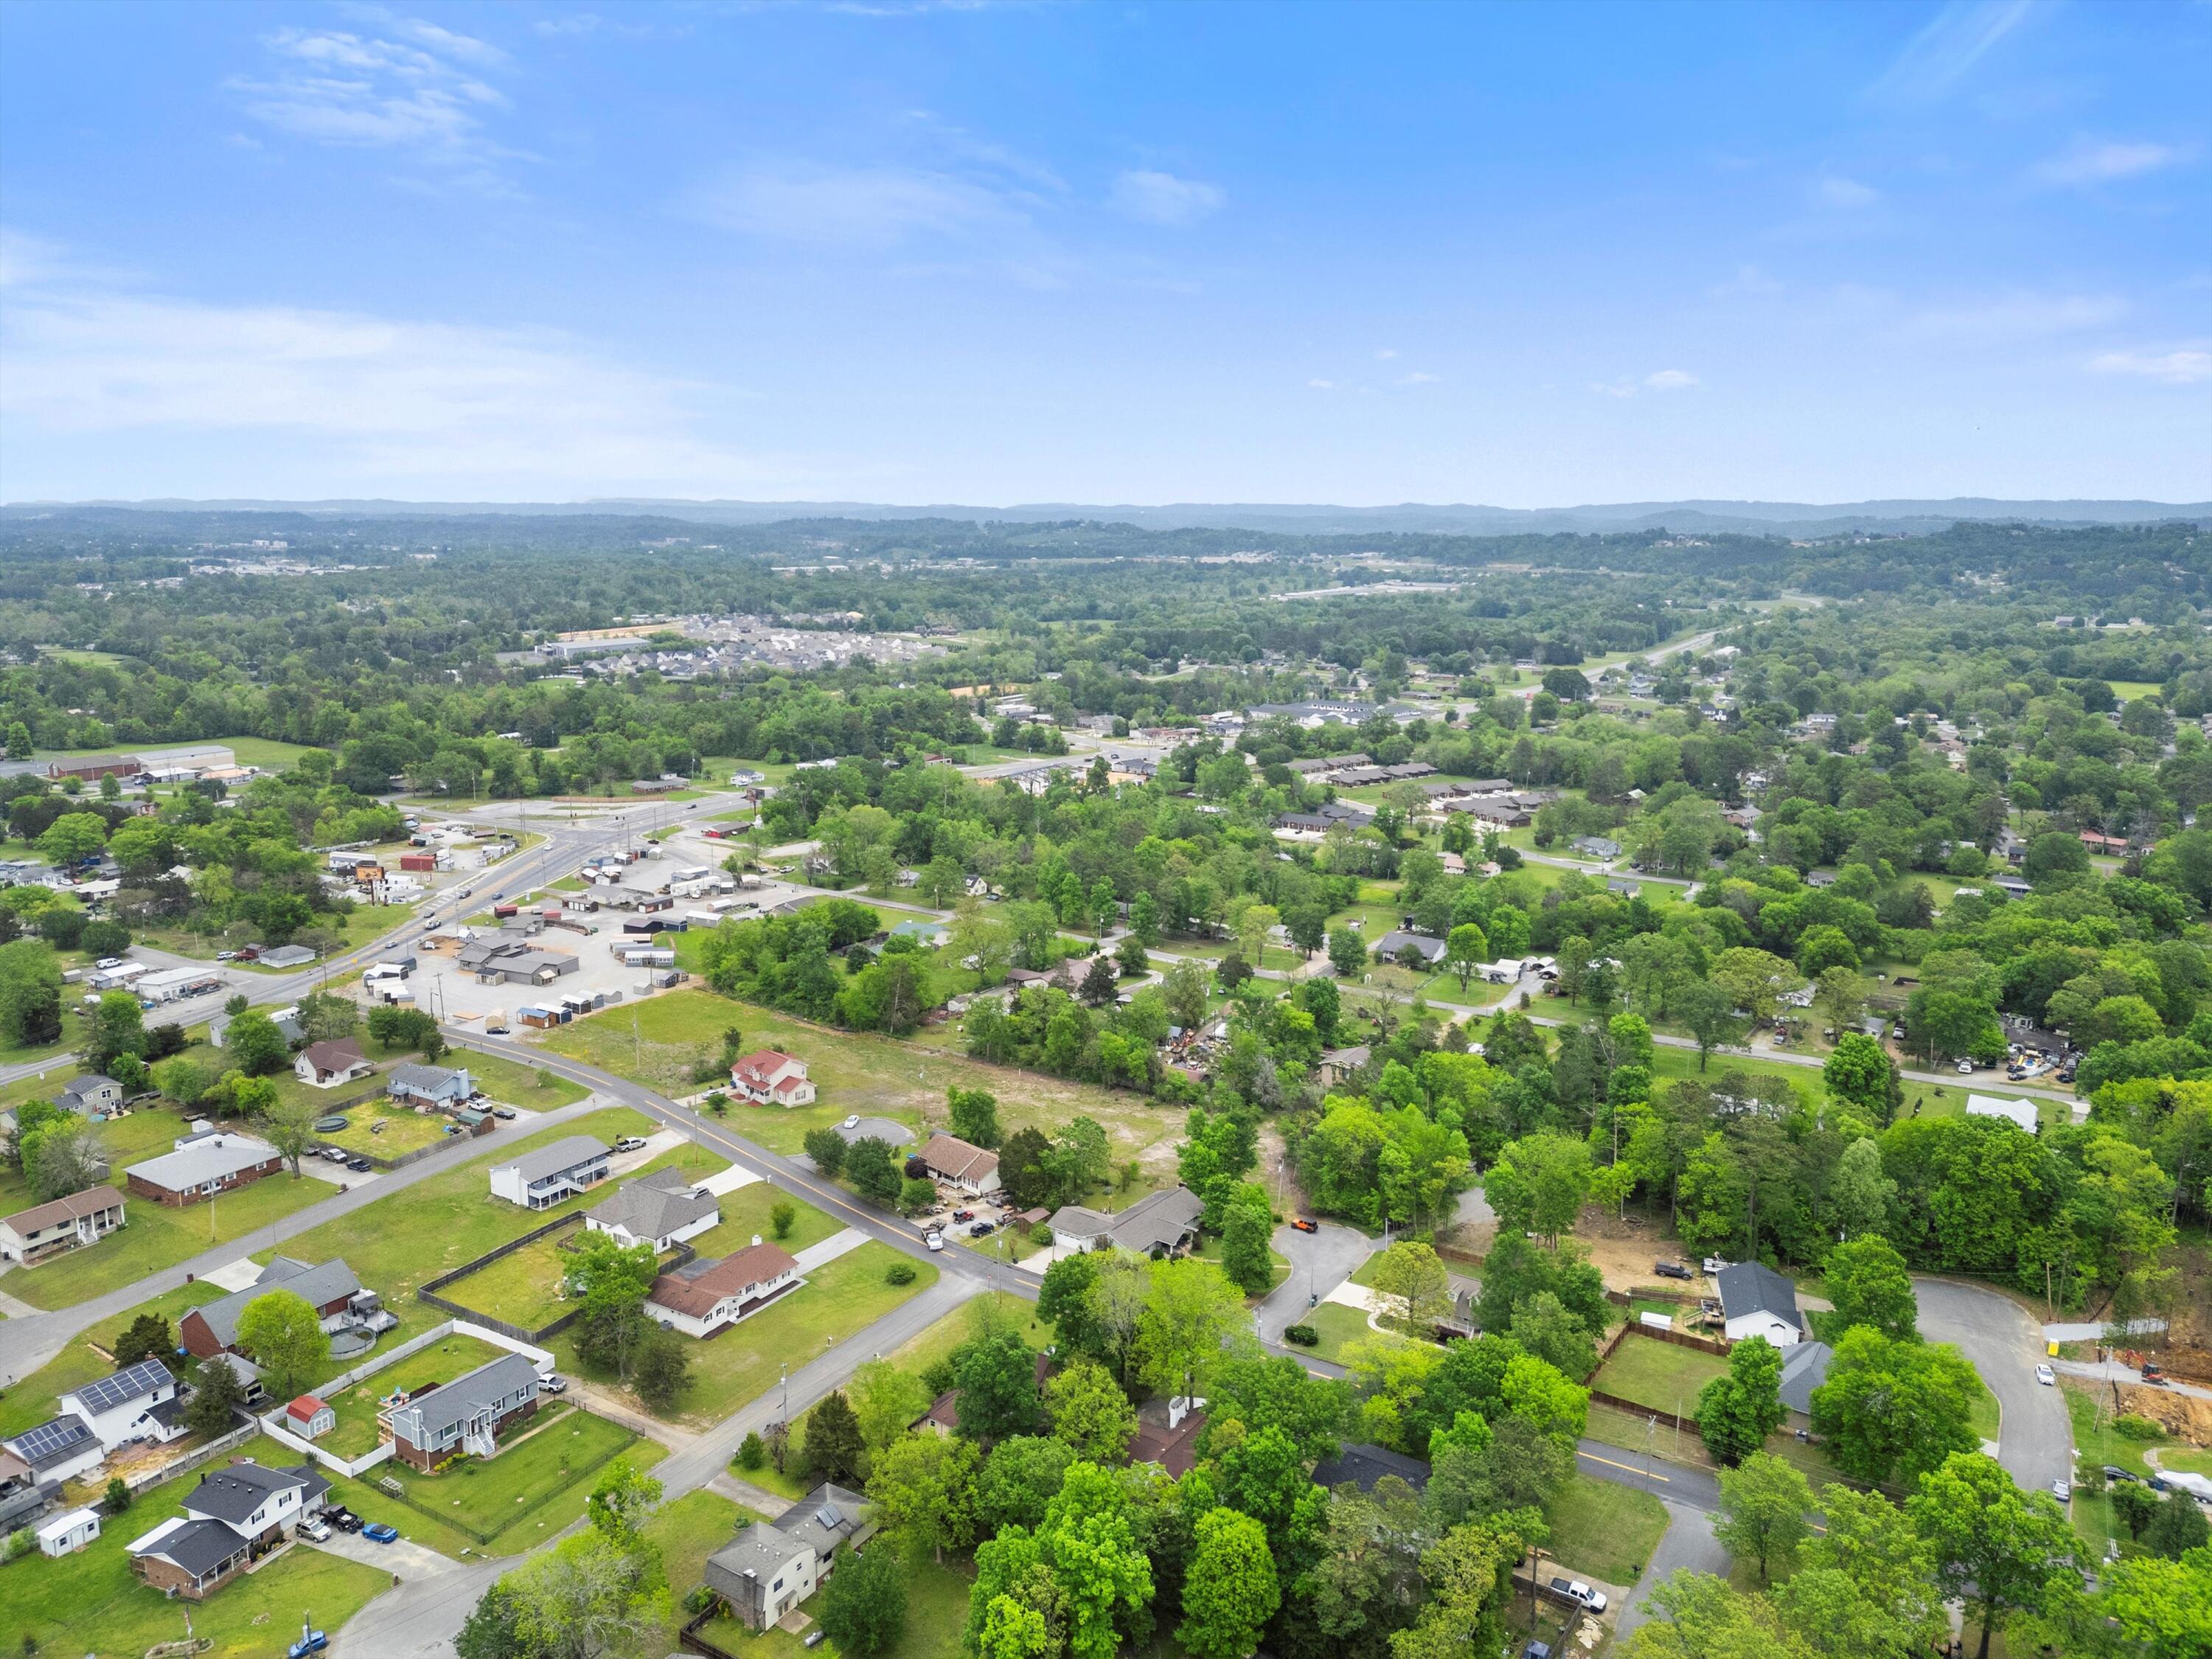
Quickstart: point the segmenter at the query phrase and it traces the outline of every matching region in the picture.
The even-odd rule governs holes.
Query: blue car
[[[288,1659],[305,1659],[307,1656],[324,1650],[328,1646],[328,1638],[325,1632],[315,1630],[304,1634],[301,1638],[291,1644],[288,1650]]]
[[[396,1528],[386,1523],[373,1523],[363,1529],[363,1536],[378,1543],[386,1543],[396,1540],[399,1535]]]

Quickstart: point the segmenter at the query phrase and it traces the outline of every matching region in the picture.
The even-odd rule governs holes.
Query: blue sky
[[[904,501],[1451,501],[1522,506],[1705,496],[1829,501],[1903,495],[2212,498],[2212,5],[2008,1],[1822,6],[1042,4],[45,6],[16,0],[0,21],[0,498],[313,496],[563,500],[616,494]]]

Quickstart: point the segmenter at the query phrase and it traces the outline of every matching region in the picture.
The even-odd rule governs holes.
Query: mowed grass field
[[[34,1555],[4,1570],[0,1582],[9,1643],[27,1654],[139,1654],[158,1643],[182,1640],[185,1632],[185,1607],[134,1577],[125,1547],[130,1541],[182,1511],[184,1502],[200,1482],[195,1473],[141,1493],[127,1514],[104,1522],[102,1535],[84,1551],[56,1559]],[[296,1637],[302,1612],[311,1610],[316,1626],[334,1632],[373,1598],[392,1585],[391,1574],[301,1545],[255,1573],[240,1577],[190,1610],[193,1635],[210,1642],[210,1659],[268,1659]],[[249,1443],[237,1455],[284,1467],[299,1460],[265,1437]]]
[[[1705,1382],[1727,1372],[1725,1358],[1669,1343],[1632,1335],[1625,1340],[1595,1375],[1593,1385],[1605,1392],[1651,1408],[1688,1415],[1695,1412],[1697,1395]]]
[[[1185,1115],[1132,1094],[985,1064],[954,1053],[870,1034],[833,1032],[703,990],[686,989],[610,1009],[545,1033],[543,1047],[672,1094],[688,1095],[704,1086],[690,1082],[691,1065],[702,1057],[719,1059],[723,1030],[739,1028],[746,1048],[775,1047],[805,1060],[818,1092],[815,1105],[791,1109],[732,1103],[722,1121],[740,1134],[787,1156],[801,1151],[805,1133],[856,1114],[885,1116],[925,1132],[946,1124],[945,1093],[949,1086],[984,1090],[997,1097],[1000,1125],[1006,1133],[1032,1123],[1050,1136],[1076,1115],[1091,1115],[1107,1130],[1115,1166],[1137,1158],[1145,1176],[1137,1192],[1172,1182],[1175,1144],[1181,1135]],[[957,1044],[957,1031],[942,1039]]]
[[[937,1281],[936,1264],[919,1261],[912,1283],[894,1286],[885,1277],[890,1267],[909,1259],[889,1246],[872,1240],[808,1273],[805,1285],[751,1317],[708,1340],[687,1342],[694,1381],[674,1415],[694,1425],[708,1426],[774,1386],[782,1364],[797,1366],[822,1354]],[[615,1380],[605,1371],[583,1363],[565,1331],[550,1342],[562,1370],[613,1387]]]
[[[456,1524],[490,1539],[483,1547],[494,1554],[524,1549],[557,1533],[579,1514],[598,1470],[617,1455],[627,1456],[634,1467],[647,1468],[665,1455],[665,1449],[608,1419],[563,1405],[543,1408],[529,1426],[516,1431],[491,1461],[470,1458],[440,1474],[422,1474],[394,1460],[374,1471],[377,1476],[398,1480],[415,1507],[449,1516]]]
[[[532,1242],[446,1287],[439,1293],[459,1305],[533,1331],[569,1310],[562,1286],[570,1262],[561,1245],[575,1235],[574,1228]]]

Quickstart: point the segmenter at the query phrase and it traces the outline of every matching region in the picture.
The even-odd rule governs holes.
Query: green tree
[[[1382,1312],[1404,1333],[1420,1334],[1449,1312],[1451,1306],[1448,1275],[1431,1246],[1408,1241],[1391,1245],[1375,1260],[1369,1285],[1382,1304]]]
[[[302,1099],[274,1100],[258,1113],[258,1126],[264,1139],[288,1162],[295,1178],[301,1175],[301,1159],[317,1139],[313,1126],[322,1114],[322,1109],[312,1101]]]
[[[36,839],[35,845],[40,854],[50,862],[66,867],[98,855],[108,838],[106,821],[97,813],[87,811],[61,813]]]
[[[590,1527],[611,1540],[631,1550],[646,1542],[643,1528],[660,1504],[664,1489],[661,1481],[636,1469],[627,1458],[618,1457],[604,1468],[586,1499],[586,1516]]]
[[[1972,1366],[1950,1346],[1893,1340],[1869,1325],[1847,1330],[1836,1344],[1826,1381],[1811,1395],[1813,1430],[1827,1442],[1832,1461],[1846,1474],[1863,1480],[1909,1482],[1940,1466],[1951,1455],[1972,1451],[1980,1443],[1970,1423],[1981,1384]]]
[[[835,1389],[815,1405],[804,1419],[803,1450],[807,1467],[818,1477],[835,1483],[850,1485],[856,1480],[866,1453],[858,1420],[844,1393]]]
[[[884,1359],[870,1359],[856,1368],[845,1389],[858,1423],[863,1444],[873,1454],[897,1441],[930,1404],[929,1391],[916,1376]]]
[[[635,1346],[629,1373],[630,1384],[643,1402],[658,1415],[666,1416],[673,1411],[691,1383],[690,1344],[672,1331],[641,1319],[645,1327]]]
[[[1761,1583],[1767,1582],[1772,1566],[1790,1567],[1811,1529],[1808,1516],[1814,1500],[1808,1482],[1793,1466],[1763,1451],[1754,1451],[1736,1468],[1724,1468],[1719,1473],[1720,1505],[1713,1528],[1716,1538],[1736,1561],[1755,1561]]]
[[[223,1048],[230,1062],[248,1077],[265,1076],[283,1069],[289,1062],[289,1045],[267,1014],[251,1009],[233,1018],[224,1034]]]
[[[994,1442],[1009,1436],[1033,1434],[1042,1421],[1042,1406],[1033,1352],[1012,1331],[982,1334],[963,1345],[954,1356],[953,1369],[958,1390],[957,1420],[960,1435],[966,1439]]]
[[[197,1387],[185,1409],[186,1425],[195,1433],[211,1439],[226,1433],[234,1426],[234,1415],[244,1405],[244,1388],[237,1375],[228,1364],[210,1361],[200,1365]]]
[[[238,1346],[251,1355],[270,1381],[271,1393],[281,1398],[290,1398],[319,1378],[329,1364],[330,1340],[314,1309],[295,1292],[278,1288],[248,1301],[238,1317],[235,1338]]]
[[[1712,1050],[1741,1039],[1743,1020],[1735,1011],[1737,1005],[1729,991],[1708,980],[1692,980],[1681,986],[1673,995],[1677,1017],[1698,1045],[1700,1074],[1705,1072]]]
[[[1044,1390],[1044,1407],[1054,1437],[1066,1443],[1080,1460],[1104,1464],[1122,1462],[1138,1425],[1137,1415],[1122,1390],[1103,1367],[1092,1361],[1079,1360],[1050,1379]]]
[[[1555,1243],[1559,1234],[1570,1229],[1589,1196],[1595,1170],[1588,1143],[1556,1132],[1545,1131],[1504,1144],[1492,1167],[1483,1177],[1484,1190],[1504,1229],[1538,1233]]]
[[[1136,1536],[1127,1489],[1111,1471],[1079,1461],[1069,1466],[1060,1491],[1051,1502],[1037,1537],[1038,1552],[1066,1609],[1068,1650],[1073,1659],[1112,1659],[1120,1644],[1117,1625],[1149,1602],[1154,1587],[1150,1563]],[[985,1587],[979,1570],[978,1591]]]
[[[844,1166],[847,1144],[834,1127],[823,1127],[807,1131],[804,1138],[803,1149],[819,1173],[832,1180],[836,1178]]]
[[[1830,1483],[1819,1494],[1824,1527],[1802,1546],[1798,1571],[1772,1593],[1790,1627],[1816,1645],[1823,1659],[1893,1659],[1899,1654],[1926,1652],[1948,1628],[1948,1617],[1933,1579],[1931,1553],[1904,1512],[1883,1496]]]
[[[1256,1201],[1248,1196],[1230,1203],[1224,1218],[1222,1264],[1228,1275],[1246,1292],[1256,1295],[1270,1288],[1273,1281],[1273,1262],[1271,1243],[1274,1224],[1264,1191],[1248,1188],[1247,1191],[1259,1190]]]
[[[1595,1345],[1588,1326],[1551,1291],[1540,1291],[1516,1302],[1507,1333],[1529,1353],[1548,1364],[1570,1378],[1588,1378],[1597,1366]]]
[[[148,1358],[160,1358],[167,1362],[174,1355],[177,1345],[167,1317],[156,1314],[142,1314],[135,1317],[110,1350],[116,1370],[125,1370]]]
[[[976,1485],[976,1506],[980,1532],[994,1534],[1009,1527],[1035,1528],[1041,1526],[1048,1507],[1060,1489],[1068,1467],[1077,1460],[1070,1445],[1056,1437],[1017,1436],[998,1442],[985,1458]]]
[[[1830,1196],[1832,1215],[1838,1231],[1847,1239],[1881,1234],[1888,1225],[1890,1206],[1897,1194],[1898,1183],[1885,1174],[1879,1145],[1870,1138],[1853,1141],[1843,1152]]]
[[[527,1559],[498,1582],[513,1607],[512,1629],[526,1659],[592,1659],[611,1650],[626,1650],[670,1621],[670,1595],[657,1553],[627,1548],[597,1530],[588,1528]]]
[[[1348,978],[1358,973],[1365,967],[1368,958],[1367,947],[1361,934],[1350,927],[1340,927],[1329,930],[1328,936],[1328,956],[1332,967],[1340,976]]]
[[[1977,1451],[1957,1451],[1918,1477],[1918,1490],[1905,1508],[1933,1553],[1937,1582],[1947,1596],[1980,1609],[1979,1659],[1987,1659],[1993,1633],[2001,1618],[2014,1611],[2034,1612],[2045,1605],[2056,1577],[2069,1567],[2076,1540],[2064,1515],[2049,1493],[2023,1492],[1994,1460]]]
[[[1696,1411],[1702,1439],[1716,1461],[1729,1468],[1739,1465],[1760,1448],[1766,1436],[1780,1426],[1787,1415],[1778,1394],[1782,1356],[1765,1338],[1753,1336],[1736,1344],[1730,1352],[1729,1374],[1710,1380],[1699,1392]]]
[[[980,1461],[975,1444],[966,1440],[932,1432],[909,1433],[892,1442],[877,1455],[867,1488],[884,1528],[915,1548],[927,1547],[941,1565],[945,1547],[963,1548],[973,1540],[976,1513],[976,1480]]]
[[[998,1148],[1001,1139],[995,1097],[981,1090],[964,1090],[956,1085],[948,1088],[947,1097],[951,1133],[975,1146],[989,1149]]]
[[[1262,1631],[1281,1602],[1275,1565],[1265,1529],[1255,1520],[1231,1509],[1216,1508],[1200,1516],[1194,1529],[1194,1547],[1184,1585],[1182,1621],[1176,1636],[1194,1659],[1245,1659],[1257,1646]]]
[[[1490,960],[1490,949],[1487,939],[1480,927],[1472,923],[1452,927],[1446,938],[1444,964],[1457,978],[1463,993],[1474,974]]]
[[[1869,1123],[1882,1125],[1889,1120],[1889,1095],[1895,1067],[1877,1040],[1857,1031],[1843,1031],[1823,1067],[1823,1079],[1831,1098],[1846,1103],[1862,1115]]]
[[[851,1144],[844,1158],[844,1175],[860,1195],[883,1208],[895,1207],[900,1199],[902,1180],[902,1165],[894,1160],[891,1146],[879,1137],[866,1136]]]
[[[1045,1615],[1004,1594],[993,1595],[984,1611],[982,1625],[975,1646],[978,1659],[1044,1659],[1051,1644]]]
[[[1895,1341],[1909,1341],[1917,1339],[1917,1298],[1904,1260],[1884,1237],[1871,1235],[1839,1244],[1829,1253],[1826,1268],[1826,1288],[1834,1306],[1838,1329],[1869,1326]]]
[[[84,1064],[94,1072],[106,1071],[121,1054],[143,1058],[148,1044],[138,1000],[130,993],[118,991],[103,994],[94,1012],[92,1028],[84,1051]]]
[[[1144,1378],[1156,1389],[1173,1396],[1196,1398],[1200,1394],[1199,1383],[1221,1356],[1224,1338],[1245,1322],[1243,1296],[1218,1266],[1194,1256],[1151,1263],[1144,1304],[1135,1337]]]
[[[1103,1352],[1103,1340],[1094,1323],[1088,1297],[1100,1274],[1097,1259],[1086,1252],[1060,1257],[1046,1270],[1041,1284],[1036,1316],[1054,1329],[1062,1351],[1073,1354],[1097,1354]]]

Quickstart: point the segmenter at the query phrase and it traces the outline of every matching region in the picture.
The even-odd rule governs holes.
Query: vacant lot
[[[1641,1405],[1686,1416],[1694,1413],[1698,1394],[1706,1382],[1726,1373],[1728,1363],[1717,1356],[1661,1341],[1630,1335],[1596,1373],[1594,1385],[1603,1391]]]
[[[1170,1182],[1184,1115],[1136,1096],[977,1062],[950,1052],[867,1034],[838,1033],[792,1022],[769,1011],[702,991],[687,989],[604,1012],[554,1030],[544,1038],[546,1048],[670,1092],[687,1095],[701,1086],[690,1081],[694,1061],[719,1056],[724,1030],[740,1028],[746,1048],[776,1047],[805,1060],[820,1096],[816,1106],[793,1109],[732,1104],[723,1120],[737,1132],[783,1154],[799,1152],[807,1129],[835,1124],[853,1113],[884,1116],[925,1130],[946,1124],[945,1091],[952,1085],[989,1091],[999,1099],[1000,1124],[1006,1133],[1032,1123],[1050,1136],[1076,1115],[1091,1115],[1107,1130],[1116,1164],[1136,1158],[1145,1173],[1138,1192]],[[959,1035],[937,1027],[938,1036],[957,1045]]]
[[[1577,1473],[1546,1507],[1553,1534],[1548,1553],[1558,1565],[1617,1585],[1634,1585],[1666,1529],[1668,1519],[1661,1500],[1647,1492],[1601,1480]]]
[[[892,1285],[885,1277],[891,1264],[908,1259],[885,1244],[872,1241],[814,1271],[801,1289],[715,1338],[689,1343],[694,1382],[677,1415],[701,1426],[715,1422],[775,1387],[781,1364],[799,1368],[935,1282],[938,1270],[933,1263],[914,1263],[916,1276],[909,1285]],[[612,1379],[580,1360],[566,1332],[550,1341],[562,1370],[605,1382]]]
[[[181,1512],[184,1501],[200,1482],[193,1474],[141,1493],[128,1514],[105,1524],[103,1535],[82,1553],[52,1560],[38,1558],[7,1569],[8,1638],[24,1652],[134,1654],[185,1635],[184,1617],[179,1605],[135,1578],[125,1547],[131,1540]],[[211,1640],[210,1659],[266,1659],[295,1636],[302,1610],[311,1609],[317,1626],[333,1632],[392,1583],[388,1573],[300,1547],[261,1571],[233,1582],[191,1612],[194,1636]],[[272,1441],[261,1437],[243,1447],[240,1455],[282,1467],[298,1461]]]
[[[325,1397],[338,1419],[335,1428],[318,1443],[324,1449],[349,1461],[374,1449],[380,1439],[376,1419],[379,1401],[402,1389],[410,1392],[430,1383],[442,1384],[499,1357],[505,1350],[472,1336],[454,1333],[345,1389]]]
[[[838,1233],[845,1224],[804,1201],[786,1194],[769,1182],[757,1182],[720,1196],[718,1200],[722,1219],[717,1226],[689,1241],[702,1258],[718,1257],[747,1247],[756,1235],[794,1254]],[[770,1212],[777,1203],[790,1203],[795,1213],[790,1232],[783,1238],[775,1238]]]

